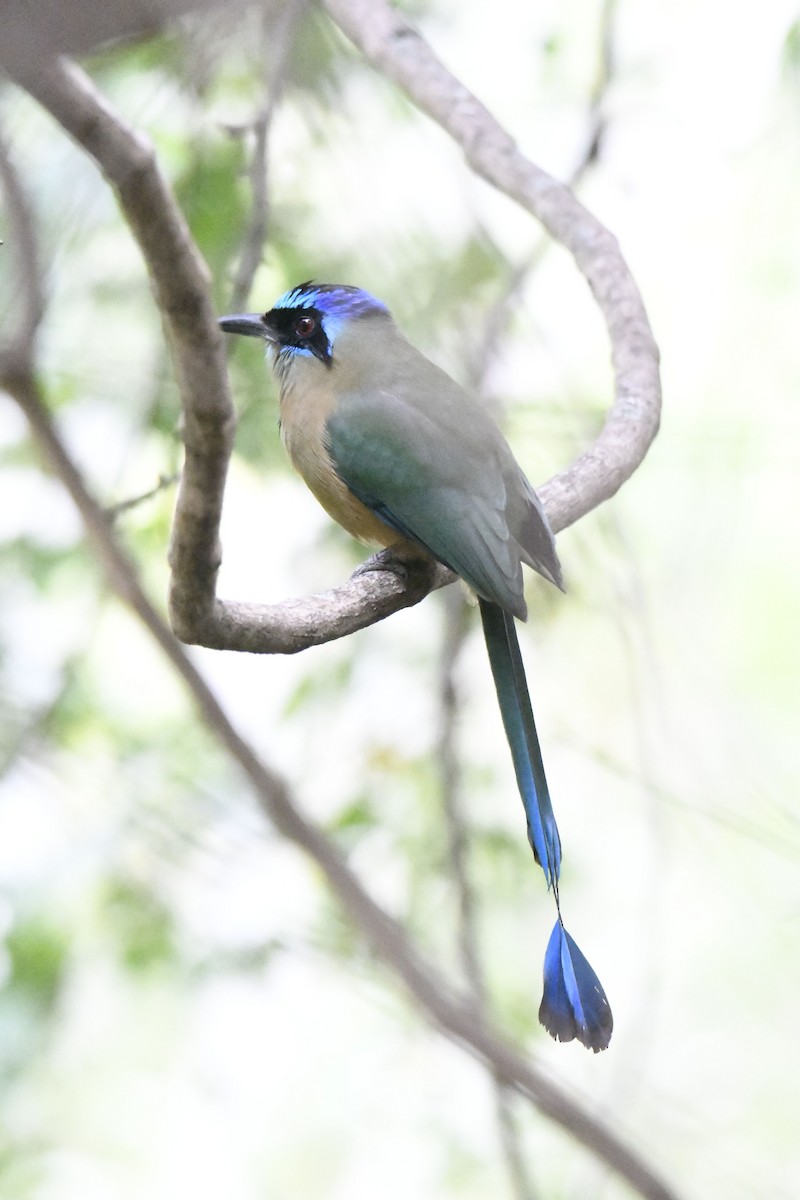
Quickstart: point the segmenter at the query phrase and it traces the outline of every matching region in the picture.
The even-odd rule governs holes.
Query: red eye
[[[295,323],[294,328],[295,334],[301,338],[308,338],[314,333],[317,323],[314,317],[306,315],[298,318]]]

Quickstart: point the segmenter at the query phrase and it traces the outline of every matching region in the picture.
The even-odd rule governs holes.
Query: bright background
[[[482,947],[496,1016],[553,1078],[576,1091],[690,1197],[789,1200],[800,1188],[798,994],[800,951],[798,460],[800,456],[800,36],[796,3],[616,2],[611,15],[612,72],[600,102],[606,125],[599,158],[581,178],[580,196],[617,235],[644,295],[664,359],[664,428],[638,475],[613,501],[558,539],[569,595],[531,579],[524,648],[567,860],[563,891],[567,922],[600,973],[616,1014],[613,1048],[601,1057],[552,1043],[537,1026],[541,962],[553,914],[530,856],[475,618],[459,667],[459,728]],[[42,470],[14,404],[3,396],[0,425],[0,738],[0,1196],[23,1200],[159,1200],[175,1197],[426,1200],[508,1193],[484,1072],[428,1030],[331,904],[317,875],[266,827],[240,775],[229,766],[133,620],[106,594],[65,493]],[[315,13],[301,16],[270,148],[270,240],[251,306],[265,309],[287,285],[309,277],[362,284],[387,301],[413,341],[464,381],[481,369],[486,400],[504,406],[511,443],[533,480],[543,480],[587,442],[609,400],[608,348],[596,309],[565,253],[552,248],[529,273],[488,362],[475,362],[488,311],[541,242],[533,222],[466,172],[459,153]],[[349,640],[282,661],[193,652],[236,721],[350,854],[355,868],[445,967],[458,971],[436,752],[444,602],[441,595]],[[2,122],[40,219],[50,305],[41,343],[41,375],[62,430],[100,498],[110,505],[147,491],[178,466],[177,402],[158,320],[138,254],[98,173],[34,105],[9,85],[0,94]],[[228,17],[184,23],[177,34],[100,55],[86,66],[126,117],[153,138],[211,266],[222,312],[247,212],[247,126],[277,68],[253,9],[232,28]],[[583,157],[600,57],[601,7],[583,0],[472,5],[436,0],[413,15],[440,55],[545,169],[566,178]],[[342,580],[359,555],[284,466],[273,391],[254,343],[237,346],[231,365],[242,420],[226,501],[221,595],[272,601]],[[537,1114],[520,1107],[520,1134],[539,1197],[628,1196]],[[163,605],[171,489],[118,518],[154,596]],[[0,324],[15,302],[6,272],[0,275]]]

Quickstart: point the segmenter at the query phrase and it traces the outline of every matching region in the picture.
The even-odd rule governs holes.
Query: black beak
[[[262,338],[266,340],[274,340],[274,336],[266,324],[261,314],[236,314],[218,318],[218,324],[224,332]]]

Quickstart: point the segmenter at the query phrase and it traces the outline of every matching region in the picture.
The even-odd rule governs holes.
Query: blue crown
[[[289,290],[277,300],[273,307],[289,309],[301,307],[315,308],[324,315],[338,316],[343,318],[356,317],[372,312],[388,314],[388,309],[385,304],[364,290],[353,286],[334,284],[317,284],[312,281],[306,281]]]

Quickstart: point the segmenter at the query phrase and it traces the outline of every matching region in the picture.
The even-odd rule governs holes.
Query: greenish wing
[[[511,454],[493,422],[458,390],[453,408],[453,397],[438,398],[437,407],[423,408],[387,391],[347,394],[328,423],[329,450],[338,475],[354,494],[390,526],[422,546],[466,581],[478,594],[519,615],[525,615],[519,548],[509,532],[505,513],[507,500],[502,458]]]

